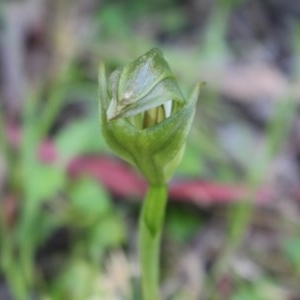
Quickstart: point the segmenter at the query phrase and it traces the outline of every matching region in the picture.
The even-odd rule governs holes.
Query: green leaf
[[[296,270],[300,273],[300,250],[299,252],[300,246],[300,237],[298,236],[296,236],[285,241],[283,248],[283,250],[285,254],[291,263],[292,264],[295,266]]]
[[[72,208],[76,214],[76,215],[80,214],[84,219],[88,218],[90,219],[97,220],[110,211],[111,207],[109,195],[106,192],[97,182],[88,178],[84,178],[75,182],[73,186],[69,192]]]
[[[191,237],[198,231],[202,221],[200,216],[196,213],[186,210],[181,209],[183,208],[175,208],[170,210],[167,216],[166,225],[167,229],[171,234],[173,238],[179,242],[184,242]]]
[[[71,299],[75,300],[90,299],[92,298],[95,292],[95,283],[99,275],[96,271],[94,267],[87,262],[82,259],[75,259],[70,261],[65,270],[60,275],[56,281],[54,287],[52,288],[53,298],[50,299]]]
[[[100,249],[107,249],[115,247],[120,247],[125,240],[126,234],[124,224],[120,218],[115,214],[111,213],[110,215],[100,221],[93,229],[91,233],[90,248],[93,254],[98,253]]]
[[[27,188],[29,192],[30,199],[43,200],[49,198],[63,188],[66,179],[64,171],[60,168],[53,166],[46,165],[34,164],[31,169],[30,174],[26,174],[31,178],[28,181]]]
[[[59,132],[56,136],[54,141],[61,159],[64,161],[67,161],[72,158],[83,153],[89,153],[95,151],[102,151],[107,149],[104,142],[98,132],[95,132],[95,128],[97,125],[94,118],[88,119],[82,119],[72,123],[68,125]]]

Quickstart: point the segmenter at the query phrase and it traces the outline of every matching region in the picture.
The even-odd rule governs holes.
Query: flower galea
[[[148,182],[152,184],[164,184],[169,180],[180,161],[184,150],[187,135],[193,119],[200,89],[200,85],[196,86],[189,100],[185,99],[180,90],[173,74],[159,49],[154,48],[134,61],[116,70],[107,78],[104,64],[100,64],[99,79],[100,117],[102,133],[107,143],[117,155],[129,162],[139,169]]]

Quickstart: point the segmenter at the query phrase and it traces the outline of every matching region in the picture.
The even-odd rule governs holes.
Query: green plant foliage
[[[195,176],[199,176],[203,170],[202,169],[202,163],[204,163],[200,160],[199,149],[193,145],[188,141],[186,146],[185,153],[180,164],[179,165],[177,173],[183,176],[187,176],[191,177]]]
[[[66,178],[65,174],[62,169],[55,166],[44,165],[40,164],[35,164],[37,165],[33,165],[30,174],[30,185],[26,185],[32,198],[32,202],[34,198],[38,201],[43,201],[47,200],[51,197],[55,196],[55,194],[62,190],[66,182]]]
[[[114,209],[110,198],[104,189],[96,182],[90,179],[82,178],[74,183],[68,194],[70,199],[69,214],[70,221],[72,222],[74,227],[79,229],[84,238],[85,243],[83,247],[90,255],[94,261],[98,261],[103,253],[107,250],[115,247],[119,247],[124,243],[126,235],[124,226],[121,218]]]
[[[295,237],[288,239],[284,242],[283,247],[284,254],[285,254],[287,258],[293,266],[293,267],[298,274],[300,275],[300,253],[299,249],[300,245],[300,238],[299,236],[295,236]]]
[[[114,210],[110,198],[105,190],[97,183],[93,180],[87,178],[83,178],[74,182],[74,183],[68,194],[70,199],[70,211],[69,213],[72,221],[76,227],[81,227],[87,230],[86,235],[89,239],[89,243],[93,244],[91,247],[96,243],[98,247],[98,251],[102,251],[108,247],[120,245],[124,241],[125,233],[121,220]]]
[[[197,212],[194,212],[187,209],[178,208],[174,207],[174,208],[169,210],[167,215],[166,222],[166,227],[171,236],[177,241],[182,243],[187,241],[196,234],[200,227],[202,222],[201,218]]]
[[[118,215],[111,212],[111,214],[101,220],[93,230],[91,234],[91,249],[93,253],[98,253],[100,248],[109,249],[119,247],[123,245],[126,239],[126,235],[124,226],[123,222]]]
[[[99,18],[101,26],[101,31],[103,35],[104,39],[109,37],[114,36],[121,38],[127,36],[130,31],[130,23],[129,14],[124,14],[124,9],[125,8],[120,5],[112,4],[105,6],[105,9],[100,11]]]
[[[69,192],[70,201],[75,214],[79,217],[93,220],[97,220],[111,210],[111,205],[110,200],[108,195],[105,191],[99,184],[92,180],[87,178],[84,178],[79,180],[75,181],[72,187]]]
[[[65,162],[83,153],[93,153],[98,151],[107,152],[107,147],[103,139],[99,138],[95,139],[95,127],[97,124],[94,118],[90,117],[89,118],[85,118],[69,124],[60,131],[55,137],[55,143],[56,147],[61,159]]]
[[[96,285],[98,273],[95,267],[91,267],[90,261],[86,261],[82,259],[75,259],[70,261],[70,262],[63,272],[62,271],[60,275],[57,279],[51,290],[51,299],[61,300],[68,299],[80,300],[84,299],[88,299],[94,296],[98,296]]]
[[[238,285],[236,290],[232,298],[232,300],[251,300],[253,299],[258,300],[262,300],[271,299],[278,300],[285,299],[285,291],[272,282],[266,278],[258,278],[251,283],[246,283]]]

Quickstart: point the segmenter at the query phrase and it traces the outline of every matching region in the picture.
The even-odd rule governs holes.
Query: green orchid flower
[[[201,85],[197,84],[188,101],[184,98],[177,84],[176,80],[160,50],[152,49],[141,57],[119,69],[115,70],[107,80],[104,64],[100,64],[99,79],[100,115],[102,133],[108,144],[115,153],[139,169],[148,182],[149,186],[142,208],[139,225],[139,254],[141,270],[143,300],[159,300],[159,249],[166,205],[168,188],[167,183],[173,174],[181,159],[185,146],[188,133],[195,113],[196,105]]]
[[[200,85],[196,86],[189,100],[185,99],[180,90],[173,74],[159,49],[154,48],[134,61],[114,71],[110,76],[107,83],[105,68],[103,64],[100,66],[99,79],[100,114],[102,133],[111,149],[118,155],[135,166],[143,175],[150,184],[165,184],[172,176],[181,159],[185,146],[187,135],[193,119],[200,89]]]

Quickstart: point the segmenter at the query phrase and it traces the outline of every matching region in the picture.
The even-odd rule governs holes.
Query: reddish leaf
[[[92,157],[83,157],[75,158],[70,164],[68,168],[68,173],[73,177],[84,175],[91,176],[103,184],[105,187],[118,196],[127,198],[129,197],[142,198],[146,189],[146,184],[144,180],[128,166],[116,159],[102,156],[94,156]],[[233,202],[243,200],[249,195],[249,191],[245,187],[238,185],[232,185],[206,182],[199,180],[188,181],[184,180],[172,181],[170,185],[169,196],[171,200],[190,202],[203,205],[208,204]],[[261,203],[271,200],[271,195],[269,190],[265,188],[260,190],[254,194],[257,201]]]
[[[39,161],[46,164],[50,164],[54,163],[57,158],[57,152],[54,144],[50,139],[46,139],[41,143],[40,144],[37,150],[37,154]]]
[[[5,129],[5,133],[7,140],[8,144],[14,149],[18,149],[21,143],[21,132],[19,127],[17,124],[10,122],[6,124]]]
[[[97,155],[92,156],[83,156],[75,158],[71,161],[67,167],[67,173],[71,178],[75,178],[79,176],[91,176],[116,196],[127,198],[136,198],[141,199],[145,194],[147,187],[146,182],[134,170],[124,163],[112,157]],[[233,202],[243,200],[249,195],[249,190],[240,185],[233,185],[209,182],[198,180],[177,180],[170,183],[169,196],[171,200],[188,202],[192,202],[199,205],[218,204]],[[37,150],[38,159],[43,163],[53,163],[59,158],[59,154],[51,140],[47,139],[40,144]],[[20,129],[15,125],[9,124],[6,129],[6,133],[11,146],[18,148],[21,140]],[[272,200],[273,196],[270,189],[266,188],[261,188],[253,194],[257,203],[264,203]]]

